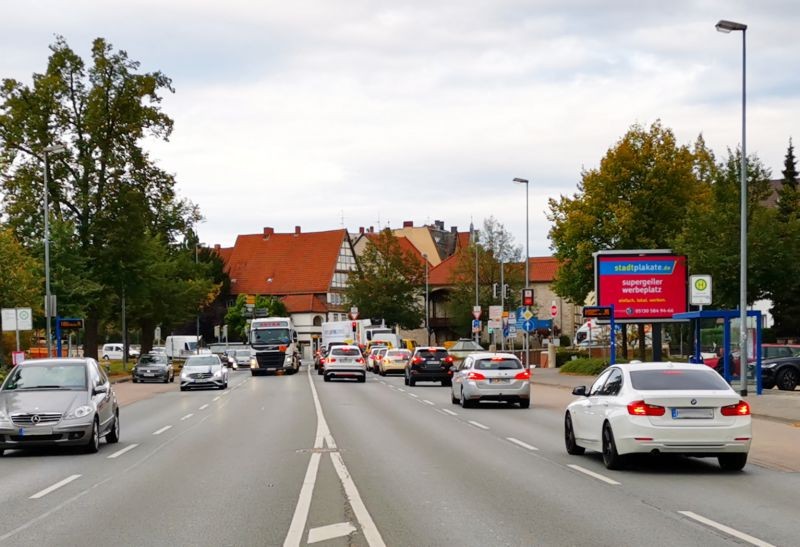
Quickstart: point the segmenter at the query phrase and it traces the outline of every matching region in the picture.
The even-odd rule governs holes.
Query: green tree
[[[784,163],[783,177],[781,181],[781,186],[778,192],[778,210],[782,219],[786,220],[793,214],[796,216],[800,207],[800,198],[798,195],[798,174],[792,140],[790,139]]]
[[[41,265],[38,261],[28,254],[26,250],[15,238],[11,230],[0,226],[0,264],[2,264],[2,274],[0,274],[0,307],[4,308],[25,307],[30,307],[37,311],[41,311],[42,292],[40,291]],[[7,348],[2,347],[2,338],[0,338],[0,361],[7,362]]]
[[[687,204],[705,200],[708,190],[704,181],[713,171],[713,156],[708,152],[702,139],[698,139],[693,149],[685,145],[678,145],[672,131],[655,122],[648,129],[635,125],[608,151],[597,169],[584,171],[576,193],[570,197],[562,195],[559,199],[550,199],[548,218],[553,224],[549,233],[555,255],[562,264],[554,284],[555,293],[575,303],[582,303],[593,286],[593,253],[600,250],[615,249],[654,249],[671,247],[674,239],[682,230],[690,209]]]
[[[149,240],[175,245],[200,217],[193,205],[176,197],[174,177],[157,167],[141,146],[145,138],[168,139],[174,123],[161,109],[161,92],[173,91],[170,79],[160,72],[139,73],[139,64],[101,38],[94,40],[89,67],[61,37],[53,44],[45,73],[33,75],[32,85],[5,78],[0,89],[0,171],[4,195],[3,212],[17,237],[26,246],[35,250],[42,239],[41,205],[43,190],[41,168],[45,149],[55,143],[63,144],[67,151],[51,157],[49,196],[53,226],[59,225],[58,252],[65,260],[60,267],[77,266],[54,278],[54,284],[62,285],[63,295],[75,295],[86,300],[69,302],[60,297],[60,305],[83,308],[86,319],[86,355],[96,355],[98,327],[102,320],[116,314],[116,294],[136,292],[138,260]]]
[[[247,295],[239,294],[234,305],[228,308],[225,318],[225,323],[228,327],[229,336],[234,340],[247,341],[247,328],[255,310],[263,310],[266,315],[272,317],[287,317],[289,313],[284,303],[278,298],[274,296],[257,296],[255,301],[254,308],[252,312],[247,309]]]
[[[510,263],[522,261],[522,247],[515,244],[513,235],[506,229],[504,225],[493,216],[490,216],[483,221],[483,228],[480,233],[481,235],[481,245],[484,250],[489,251],[494,258],[499,262]]]
[[[396,238],[389,229],[385,229],[372,238],[359,260],[359,270],[350,273],[345,293],[346,306],[357,306],[361,317],[382,318],[388,325],[397,325],[405,329],[415,329],[420,327],[424,320],[424,265],[417,256],[401,248]]]

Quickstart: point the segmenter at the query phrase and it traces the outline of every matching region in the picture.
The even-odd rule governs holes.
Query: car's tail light
[[[486,378],[482,373],[476,372],[469,372],[467,376],[467,380],[485,380]]]
[[[445,363],[451,364],[455,361],[454,360],[452,356],[448,356],[444,358]]]
[[[665,413],[665,408],[661,406],[647,404],[643,401],[636,401],[627,405],[628,412],[630,415],[641,416],[663,416]]]
[[[325,358],[321,358],[320,361],[321,364],[325,364],[326,363],[326,359]]]
[[[332,363],[336,361],[336,359],[332,357],[330,358],[328,358],[326,362],[328,363]]]
[[[357,363],[363,364],[364,363],[364,359],[360,357],[355,360],[356,364]]]
[[[531,376],[530,370],[525,370],[525,371],[518,373],[515,377],[516,380],[530,380]]]
[[[721,408],[721,414],[724,416],[747,416],[751,414],[750,407],[748,403],[744,401],[740,401],[739,403],[732,405],[725,406]]]
[[[423,362],[423,359],[420,357],[414,357],[412,360],[412,364],[419,364]]]

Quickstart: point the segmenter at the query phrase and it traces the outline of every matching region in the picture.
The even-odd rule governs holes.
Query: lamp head
[[[717,31],[724,33],[729,33],[733,31],[744,31],[747,29],[747,25],[744,24],[726,20],[720,20],[715,27]]]
[[[44,151],[47,154],[51,154],[60,153],[66,151],[66,147],[64,145],[60,144],[55,144],[45,148]]]
[[[520,184],[528,184],[529,182],[529,180],[520,178],[515,178],[514,177],[513,182]]]

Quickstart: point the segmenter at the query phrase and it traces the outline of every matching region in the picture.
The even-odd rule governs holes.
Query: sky
[[[800,4],[793,0],[631,0],[394,0],[314,0],[272,1],[149,0],[127,1],[86,0],[4,0],[0,31],[0,77],[30,82],[34,72],[43,72],[54,36],[60,35],[87,60],[92,39],[103,37],[141,64],[141,71],[161,71],[172,79],[175,93],[166,95],[161,105],[176,124],[168,143],[149,140],[144,144],[162,168],[176,175],[179,194],[198,205],[204,219],[197,228],[202,243],[232,246],[237,234],[257,233],[269,225],[279,232],[322,230],[397,227],[410,220],[417,226],[438,220],[464,231],[493,215],[525,250],[525,187],[511,182],[516,177],[529,179],[530,256],[551,255],[547,199],[574,194],[583,169],[592,169],[633,124],[648,126],[657,120],[674,131],[680,143],[689,144],[701,133],[719,159],[741,143],[742,33],[718,34],[714,25],[722,18],[747,24],[747,153],[756,154],[778,179],[790,137],[800,134],[800,74],[796,30],[800,24]]]

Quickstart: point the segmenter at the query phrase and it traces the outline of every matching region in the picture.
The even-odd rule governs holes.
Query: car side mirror
[[[93,395],[97,395],[103,393],[108,393],[108,389],[106,385],[102,385],[94,387],[93,391]]]
[[[586,386],[578,386],[573,389],[572,394],[578,396],[587,396]]]
[[[449,370],[454,373],[458,371],[457,366],[451,366]]]

